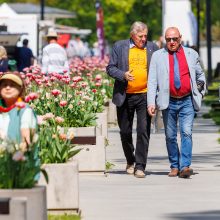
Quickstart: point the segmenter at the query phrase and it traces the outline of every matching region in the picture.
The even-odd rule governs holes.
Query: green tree
[[[129,37],[129,31],[131,24],[135,21],[139,20],[144,22],[148,24],[149,30],[149,39],[154,40],[158,38],[162,33],[162,0],[100,0],[104,11],[104,25],[105,37],[108,42],[112,43],[120,39]],[[95,0],[45,0],[45,5],[49,6],[63,9],[71,11],[76,14],[76,18],[72,19],[61,19],[57,20],[58,23],[71,26],[80,28],[91,29],[92,33],[87,40],[92,43],[92,42],[96,41],[96,17]],[[211,0],[211,5],[212,27],[214,39],[219,39],[218,29],[220,20],[219,5],[219,0]],[[200,14],[201,18],[201,23],[200,27],[201,39],[205,39],[206,33],[206,0],[200,0],[201,8]],[[40,4],[40,0],[0,0],[0,3],[6,2],[7,3],[14,3],[23,2]],[[194,14],[196,15],[196,0],[191,0]]]

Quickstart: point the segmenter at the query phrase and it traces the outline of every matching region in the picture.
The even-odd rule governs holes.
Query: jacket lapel
[[[124,47],[124,57],[126,58],[125,61],[124,59],[126,68],[128,71],[129,67],[128,63],[129,61],[129,54],[130,40],[127,40],[127,41]]]
[[[164,62],[164,64],[168,73],[169,73],[169,58],[167,49],[164,48],[162,54],[163,58],[161,60],[165,61]]]
[[[147,43],[147,66],[149,70],[149,68],[150,62],[153,51],[152,47]]]

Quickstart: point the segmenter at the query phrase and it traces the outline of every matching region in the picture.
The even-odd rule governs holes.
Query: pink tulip
[[[25,161],[26,159],[23,153],[24,152],[18,151],[16,151],[13,155],[12,159],[15,161]]]
[[[44,116],[40,115],[37,116],[37,121],[38,125],[40,125],[44,124]]]
[[[38,98],[38,94],[36,93],[31,93],[28,95],[31,100],[37,99]]]
[[[66,106],[67,105],[67,101],[60,101],[59,105],[62,107]]]
[[[57,96],[62,93],[61,92],[61,91],[57,89],[55,89],[51,91],[52,95]]]
[[[15,106],[20,109],[25,107],[26,103],[25,105],[25,102],[21,101],[18,102],[17,103],[16,101]]]
[[[102,79],[102,76],[99,74],[97,74],[95,78],[96,82],[97,81]]]
[[[63,123],[64,121],[65,120],[61,117],[57,116],[55,119],[56,122],[59,123]]]
[[[100,87],[102,84],[100,82],[96,82],[95,85],[95,86]]]

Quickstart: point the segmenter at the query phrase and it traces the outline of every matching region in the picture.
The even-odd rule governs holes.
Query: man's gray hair
[[[140,21],[137,21],[135,22],[131,25],[130,32],[131,36],[132,34],[136,34],[141,31],[146,30],[147,30],[148,33],[148,29],[147,25]]]

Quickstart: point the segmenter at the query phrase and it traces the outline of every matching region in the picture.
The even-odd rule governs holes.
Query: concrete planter
[[[0,192],[0,197],[3,198],[11,198],[12,202],[10,204],[12,210],[11,211],[11,216],[7,216],[12,220],[13,213],[18,213],[22,214],[24,218],[23,219],[26,220],[30,220],[28,219],[35,220],[47,220],[47,213],[46,192],[46,187],[44,186],[39,186],[29,189],[1,189]],[[14,219],[21,219],[23,218],[20,216],[16,216],[18,217]],[[0,214],[0,219],[4,219],[1,216]],[[14,207],[17,203],[18,207]],[[6,217],[5,215],[5,219],[7,219]]]
[[[55,164],[44,164],[43,166],[44,168],[47,172],[49,178],[49,182],[48,185],[42,175],[41,176],[39,182],[39,184],[44,185],[46,185],[47,189],[47,206],[49,211],[77,211],[78,213],[79,207],[79,186],[78,169],[78,165],[77,161],[73,160],[71,163]]]
[[[106,155],[105,150],[105,137],[103,136],[96,136],[96,144],[94,145],[84,144],[86,145],[77,145],[76,148],[80,148],[82,150],[72,158],[78,160],[79,164],[79,171],[82,172],[105,172]],[[70,162],[72,161],[71,159]]]
[[[62,133],[64,129],[68,130],[67,134],[73,133],[74,135],[74,139],[73,137],[72,143],[76,145],[75,149],[79,148],[82,149],[79,153],[72,158],[74,160],[78,160],[79,166],[79,172],[105,172],[106,155],[105,148],[105,138],[107,138],[107,125],[105,119],[107,117],[106,112],[104,113],[100,113],[99,118],[97,122],[97,126],[95,127],[84,127],[74,128],[76,127],[68,128],[62,128],[61,131]],[[106,135],[106,136],[103,136],[103,134]],[[105,121],[105,124],[101,124],[104,123]]]
[[[117,117],[116,106],[111,102],[113,101],[109,100],[109,106],[107,108],[107,120],[108,124],[111,124],[116,125],[117,123]]]
[[[107,114],[107,110],[105,110],[105,111],[101,113],[97,113],[97,117],[98,117],[96,121],[97,123],[97,128],[98,126],[101,130],[101,136],[104,136],[106,139],[108,136],[108,129]]]

